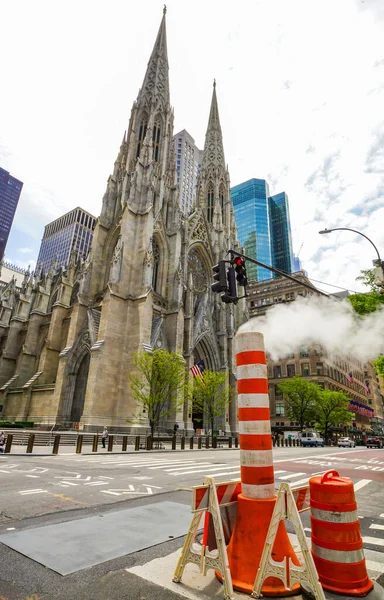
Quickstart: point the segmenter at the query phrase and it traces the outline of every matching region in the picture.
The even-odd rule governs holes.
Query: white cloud
[[[304,242],[300,256],[304,266],[314,278],[360,290],[354,278],[375,259],[373,248],[364,239],[347,232],[325,237],[316,233],[327,226],[351,226],[372,238],[384,256],[384,212],[384,126],[382,112],[384,101],[384,17],[382,0],[313,0],[261,0],[257,2],[220,0],[185,3],[169,0],[167,18],[168,48],[170,67],[171,100],[175,110],[175,131],[186,128],[201,147],[204,141],[214,76],[216,80],[225,151],[233,185],[252,177],[269,178],[272,193],[285,190],[289,196],[295,250]],[[65,8],[48,0],[8,2],[1,8],[5,22],[18,22],[18,38],[11,27],[1,33],[0,54],[8,59],[2,63],[2,76],[8,91],[0,97],[0,164],[25,182],[22,198],[15,219],[15,227],[40,241],[45,224],[78,205],[98,216],[104,189],[129,119],[130,109],[140,87],[161,17],[161,6],[154,0],[134,4],[121,0],[108,2],[67,0]]]
[[[25,247],[26,248],[20,248],[19,247],[18,252],[22,254],[27,254],[32,252],[33,250],[29,248]]]

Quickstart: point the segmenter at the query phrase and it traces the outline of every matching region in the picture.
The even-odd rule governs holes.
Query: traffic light
[[[211,288],[212,292],[216,293],[225,292],[227,291],[227,283],[226,264],[224,260],[220,260],[219,263],[213,266],[213,274],[214,272],[213,278],[216,283],[211,284]]]
[[[226,303],[237,303],[238,298],[237,297],[237,289],[235,269],[233,267],[229,267],[227,275],[228,283],[228,287],[226,293],[221,294],[221,300]]]
[[[246,286],[248,283],[246,269],[245,259],[239,256],[238,256],[233,259],[233,263],[235,266],[236,275],[237,283],[241,286]]]

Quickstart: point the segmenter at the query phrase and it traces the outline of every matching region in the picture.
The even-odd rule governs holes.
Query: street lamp
[[[351,231],[363,237],[368,240],[375,249],[378,258],[373,261],[373,265],[378,268],[375,273],[378,285],[383,286],[384,284],[384,261],[382,261],[378,250],[376,246],[371,239],[364,234],[358,231],[351,228],[342,227],[338,228],[333,228],[329,229],[325,228],[324,230],[319,231],[319,234],[326,234],[330,233],[334,231],[338,231],[342,230]]]

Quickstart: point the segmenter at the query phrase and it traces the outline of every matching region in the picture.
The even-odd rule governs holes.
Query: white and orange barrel
[[[374,587],[368,576],[365,561],[353,483],[349,478],[340,477],[337,471],[331,470],[320,476],[313,477],[309,480],[310,490],[310,498],[312,555],[318,572],[319,580],[323,588],[338,594],[357,596],[365,596]]]

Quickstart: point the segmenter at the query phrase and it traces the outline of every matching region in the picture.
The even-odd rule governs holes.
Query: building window
[[[300,357],[302,358],[307,357],[309,356],[308,349],[306,348],[301,348],[300,353]]]
[[[160,125],[159,123],[155,123],[153,129],[152,141],[153,143],[153,157],[156,162],[160,161],[159,160],[160,142]]]
[[[276,417],[277,416],[285,416],[285,408],[283,403],[276,403],[275,408]]]
[[[295,370],[295,366],[294,364],[291,364],[287,365],[287,377],[294,377],[296,373]]]
[[[214,203],[214,196],[213,187],[211,184],[208,190],[207,203],[207,216],[208,222],[212,222],[213,221]]]
[[[281,366],[279,365],[273,367],[273,374],[274,378],[280,378],[281,376]]]
[[[143,117],[143,118],[140,125],[139,132],[137,150],[136,156],[137,158],[141,155],[140,154],[142,143],[145,137],[147,129],[147,117]]]
[[[224,193],[224,189],[222,184],[220,187],[219,195],[220,203],[220,204],[222,215],[222,220],[224,224],[225,222],[225,212]]]
[[[310,375],[310,367],[309,363],[302,363],[301,366],[301,372],[302,376],[307,377]]]
[[[155,292],[157,291],[159,280],[159,272],[160,254],[159,247],[155,239],[152,240],[153,264],[152,287]]]
[[[316,374],[320,376],[323,375],[323,363],[317,362],[316,365]]]

